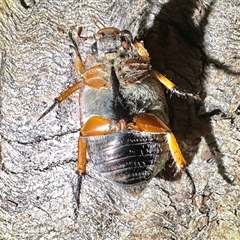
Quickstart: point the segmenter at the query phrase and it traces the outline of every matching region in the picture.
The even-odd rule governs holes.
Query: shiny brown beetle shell
[[[153,134],[144,132],[130,131],[125,130],[115,133],[101,136],[87,137],[88,147],[88,153],[91,160],[94,164],[95,169],[104,177],[113,182],[132,195],[137,195],[146,188],[151,179],[157,175],[164,167],[166,162],[169,158],[169,154],[168,145],[166,141],[165,134]]]

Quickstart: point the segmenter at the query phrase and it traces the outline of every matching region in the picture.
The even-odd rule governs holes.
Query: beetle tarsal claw
[[[52,110],[53,110],[58,103],[58,102],[56,99],[55,101],[43,114],[39,117],[37,121],[38,121],[44,117]]]

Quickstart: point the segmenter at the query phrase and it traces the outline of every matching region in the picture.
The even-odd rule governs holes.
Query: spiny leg
[[[171,154],[179,169],[179,170],[183,170],[186,166],[187,164],[182,154],[176,139],[173,133],[171,132],[166,135],[169,147]]]
[[[158,80],[169,90],[174,94],[175,94],[182,97],[190,97],[196,100],[197,101],[201,101],[200,95],[187,92],[186,91],[179,88],[172,82],[166,77],[158,72],[154,70],[152,70],[152,72],[157,80]]]
[[[80,88],[83,83],[81,82],[83,81],[79,81],[60,94],[59,97],[57,97],[52,105],[39,117],[37,121],[38,121],[44,117],[46,115],[52,110],[53,110],[56,105],[64,100],[74,92]],[[76,43],[72,36],[72,34],[73,33],[69,32],[69,36],[73,44],[74,51],[73,56],[73,60],[74,66],[77,72],[78,72],[81,74],[83,73],[84,65],[80,54]]]
[[[133,43],[133,44],[137,49],[138,53],[140,56],[142,61],[146,62],[150,62],[150,58],[149,54],[142,44],[138,41],[135,39]]]
[[[41,119],[51,111],[56,105],[64,100],[69,96],[76,91],[82,86],[83,82],[81,81],[80,81],[76,83],[63,92],[56,98],[55,99],[54,103],[39,117],[37,121],[39,121]]]

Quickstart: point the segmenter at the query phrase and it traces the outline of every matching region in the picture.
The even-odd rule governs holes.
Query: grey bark
[[[153,239],[240,239],[239,167],[240,161],[239,133],[240,105],[240,50],[239,46],[240,10],[239,0],[213,1],[208,0],[196,1],[191,0],[149,1],[85,1],[70,0],[64,1],[30,1],[5,0],[0,2],[0,34],[1,152],[0,185],[0,239]],[[87,165],[88,175],[83,180],[82,184],[79,214],[75,215],[76,203],[72,193],[76,183],[75,164],[79,123],[78,112],[77,93],[65,101],[42,120],[37,122],[38,118],[58,94],[77,79],[72,67],[68,34],[71,30],[76,38],[77,26],[84,26],[84,35],[89,36],[104,26],[113,26],[123,29],[128,29],[144,41],[152,60],[153,67],[170,78],[180,87],[200,93],[203,100],[202,106],[197,108],[193,102],[173,96],[168,98],[172,128],[178,140],[196,185],[196,194],[193,202],[190,197],[191,187],[185,175],[178,181],[168,181],[164,178],[155,178],[139,198],[133,198],[101,177],[95,170],[91,162]],[[90,43],[86,41],[78,41],[82,54],[87,52]]]

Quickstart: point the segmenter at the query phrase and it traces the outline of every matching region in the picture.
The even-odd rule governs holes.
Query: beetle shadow
[[[210,112],[206,112],[204,105],[205,92],[204,88],[206,77],[206,69],[210,64],[232,75],[240,75],[240,73],[232,71],[230,67],[225,65],[216,59],[210,58],[206,53],[204,43],[205,29],[208,23],[208,17],[212,10],[214,5],[214,0],[207,6],[201,6],[201,0],[183,0],[180,4],[178,0],[170,0],[169,2],[161,6],[161,10],[156,16],[153,24],[141,38],[144,42],[146,48],[149,52],[153,68],[173,80],[179,87],[196,93],[199,92],[202,99],[201,105],[197,104],[190,100],[182,99],[176,96],[170,96],[167,92],[166,94],[169,110],[170,126],[179,141],[184,157],[185,155],[189,165],[192,161],[193,157],[197,153],[201,139],[204,138],[209,149],[201,156],[202,160],[209,160],[214,158],[217,164],[219,174],[229,183],[233,183],[227,175],[216,139],[212,132],[211,119],[215,114],[224,116],[220,109],[214,109]],[[170,168],[167,165],[165,170],[159,176],[169,180],[174,180],[169,177],[168,171]],[[147,20],[143,18],[139,29],[145,28]],[[185,142],[185,147],[181,146],[181,142]],[[204,114],[199,115],[200,108]]]

